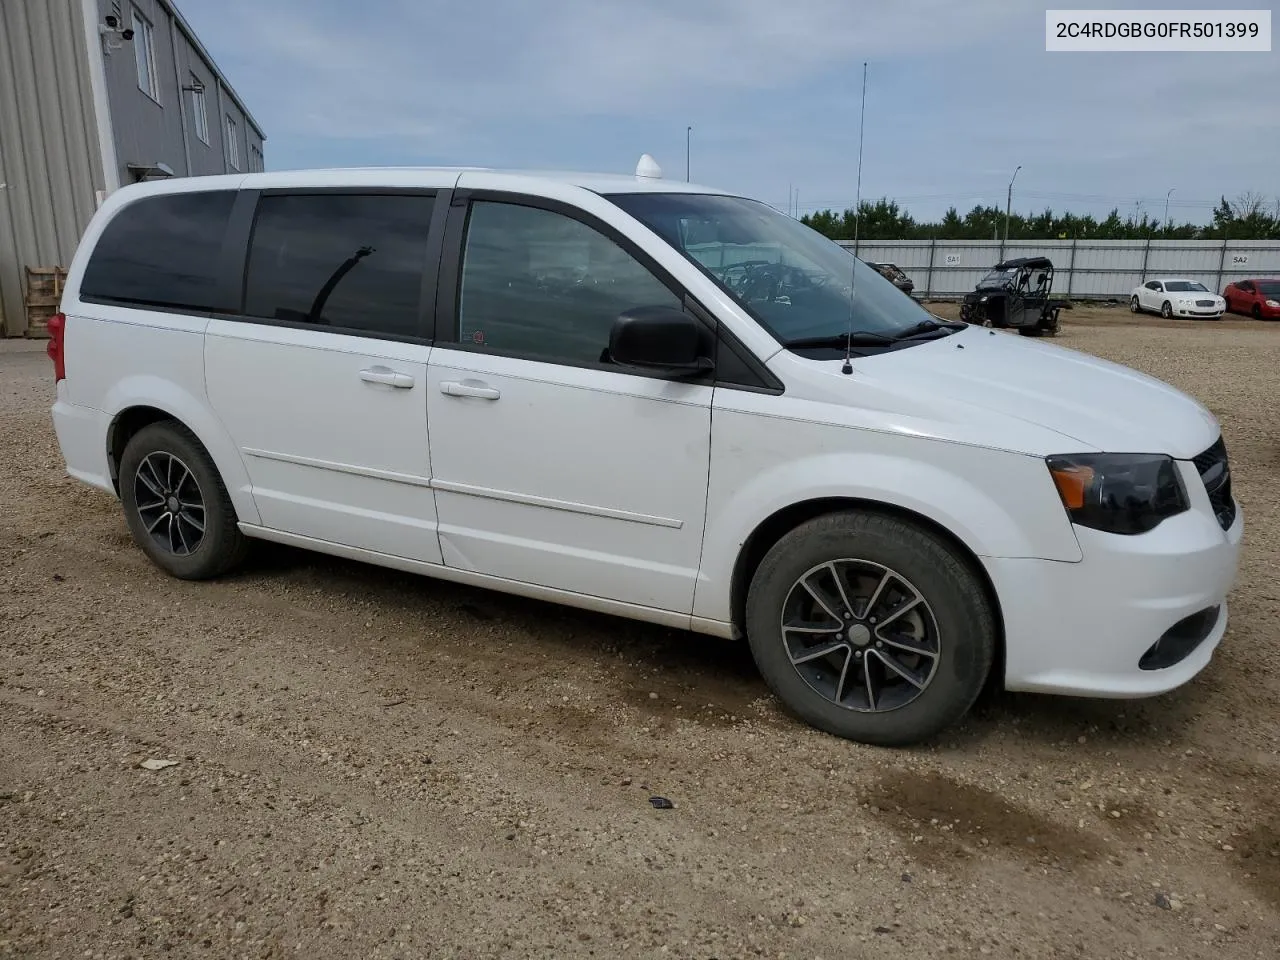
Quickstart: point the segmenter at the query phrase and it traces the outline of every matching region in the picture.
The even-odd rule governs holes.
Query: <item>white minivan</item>
[[[1223,635],[1243,530],[1218,421],[1204,406],[1172,387],[1130,369],[1031,339],[938,319],[836,243],[756,200],[662,178],[646,156],[635,176],[513,173],[476,169],[346,169],[189,178],[127,186],[108,197],[84,234],[49,333],[58,389],[52,418],[69,474],[119,497],[134,540],[160,568],[179,578],[212,578],[232,568],[255,538],[727,638],[746,637],[766,683],[794,714],[826,732],[868,743],[899,746],[926,738],[963,717],[989,678],[1007,689],[1099,697],[1143,697],[1182,685],[1205,666]]]

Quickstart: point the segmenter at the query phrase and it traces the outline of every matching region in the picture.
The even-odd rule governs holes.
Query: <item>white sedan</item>
[[[1215,294],[1199,281],[1173,278],[1151,279],[1133,289],[1129,306],[1134,314],[1146,311],[1157,312],[1166,319],[1181,317],[1204,319],[1220,319],[1226,310],[1226,303],[1223,297]]]

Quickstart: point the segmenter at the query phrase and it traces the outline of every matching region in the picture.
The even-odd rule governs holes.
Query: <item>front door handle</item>
[[[360,377],[362,381],[387,385],[397,388],[405,389],[412,388],[414,384],[414,378],[410,375],[392,370],[387,367],[379,365],[360,371]]]
[[[500,396],[500,390],[488,386],[480,381],[469,380],[465,381],[445,381],[440,384],[440,391],[449,396],[478,398],[488,400],[497,400]]]

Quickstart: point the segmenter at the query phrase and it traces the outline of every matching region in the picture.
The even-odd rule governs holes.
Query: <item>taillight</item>
[[[62,313],[57,313],[50,317],[47,323],[47,331],[49,335],[49,339],[46,351],[55,368],[55,383],[66,378],[65,367],[64,340],[66,316]]]

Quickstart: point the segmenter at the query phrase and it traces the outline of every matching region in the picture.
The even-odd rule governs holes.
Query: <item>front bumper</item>
[[[1181,316],[1218,319],[1223,316],[1225,310],[1196,308],[1182,309],[1175,310],[1176,315]]]
[[[1243,530],[1243,513],[1238,507],[1230,529],[1224,531],[1215,517],[1202,483],[1191,464],[1180,463],[1193,509],[1167,520],[1148,534],[1133,536],[1112,535],[1076,527],[1084,558],[1077,563],[1021,559],[983,559],[1001,602],[1006,635],[1006,689],[1105,698],[1135,698],[1159,694],[1187,683],[1208,664],[1227,627],[1227,595],[1235,580]]]

